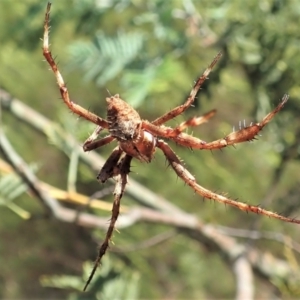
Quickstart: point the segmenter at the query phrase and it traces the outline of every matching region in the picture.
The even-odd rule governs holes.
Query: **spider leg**
[[[87,144],[89,144],[98,138],[99,135],[104,128],[98,125],[98,127],[97,125],[93,132],[84,143],[84,145]]]
[[[86,153],[86,151],[90,151],[103,146],[113,141],[115,138],[110,135],[103,138],[96,140],[92,140],[89,138],[87,139],[83,145],[83,149]]]
[[[221,57],[223,53],[219,52],[208,67],[204,72],[201,77],[199,77],[191,91],[190,94],[185,103],[173,109],[169,112],[158,118],[152,122],[151,123],[155,125],[160,125],[176,117],[182,113],[189,107],[191,106],[199,90],[204,82],[208,77],[209,73],[213,70],[212,69]]]
[[[204,123],[205,123],[216,114],[216,109],[214,109],[210,111],[201,116],[196,117],[196,116],[189,119],[187,121],[183,122],[175,128],[176,131],[180,131],[181,132],[187,128],[187,127],[194,126],[192,127],[198,126]]]
[[[193,117],[188,120],[184,122],[183,122],[176,127],[174,129],[170,127],[160,126],[153,125],[153,124],[145,120],[142,121],[142,129],[144,129],[147,131],[151,132],[153,135],[168,138],[175,138],[179,136],[187,127],[193,127],[198,126],[206,122],[212,117],[215,115],[216,111],[215,109],[206,113],[202,116],[197,117]],[[198,143],[201,140],[197,139]],[[200,142],[204,143],[206,142],[202,141]]]
[[[157,140],[157,147],[161,149],[166,157],[169,163],[179,177],[187,184],[198,194],[203,197],[208,199],[217,201],[226,205],[230,205],[243,211],[250,212],[267,216],[273,218],[281,220],[287,222],[300,224],[300,220],[291,218],[285,217],[277,213],[272,212],[259,207],[259,206],[250,205],[242,202],[239,202],[221,195],[212,192],[204,188],[197,183],[195,178],[183,165],[180,159],[168,145],[162,140]]]
[[[283,107],[287,101],[289,97],[288,95],[284,95],[281,101],[277,107],[271,112],[265,116],[261,122],[240,129],[240,130],[231,133],[225,137],[212,142],[206,143],[199,139],[189,135],[182,133],[173,138],[175,142],[181,145],[189,147],[195,149],[210,149],[210,150],[223,148],[235,144],[253,140],[256,136],[273,118]]]
[[[271,112],[266,116],[263,119],[260,123],[253,124],[237,131],[231,133],[225,137],[208,143],[200,139],[187,134],[182,132],[178,133],[178,129],[164,126],[156,126],[146,121],[142,121],[142,128],[153,134],[153,135],[165,138],[169,138],[173,140],[178,144],[187,147],[195,149],[208,149],[210,150],[223,148],[235,144],[253,140],[256,136],[273,118],[283,107],[287,101],[289,97],[286,93],[282,99],[278,106]],[[183,123],[183,127],[189,126],[190,119],[187,124]]]
[[[52,3],[48,2],[47,8],[45,16],[44,26],[43,47],[43,54],[55,75],[60,91],[64,103],[68,106],[71,111],[87,120],[92,122],[104,128],[108,128],[108,122],[105,120],[85,109],[79,105],[70,100],[68,90],[61,74],[55,61],[52,56],[51,52],[49,49],[49,29],[50,29],[49,25],[50,15],[51,4]]]
[[[97,180],[101,182],[102,183],[106,182],[109,178],[111,178],[120,174],[120,170],[118,166],[118,162],[119,162],[121,157],[124,152],[118,147],[116,147],[112,152],[108,159],[106,161],[102,168],[97,176]]]
[[[212,110],[202,116],[197,117],[193,117],[188,120],[184,122],[183,122],[176,127],[174,129],[174,136],[176,136],[182,132],[188,127],[193,127],[198,126],[202,124],[207,122],[210,118],[214,116],[216,112],[215,108],[214,110]]]
[[[127,177],[130,171],[130,165],[132,157],[126,154],[120,161],[117,167],[119,169],[119,173],[116,178],[117,180],[114,192],[114,199],[111,218],[110,222],[104,241],[100,247],[97,258],[95,262],[91,273],[84,287],[84,291],[86,290],[94,275],[97,269],[101,262],[102,257],[104,256],[109,246],[109,243],[111,239],[119,213],[120,207],[120,201],[123,195],[127,182]]]
[[[86,153],[86,151],[90,151],[103,146],[109,143],[115,139],[111,136],[110,135],[98,140],[97,139],[100,133],[104,128],[98,125],[93,132],[84,143],[83,145],[83,149]]]

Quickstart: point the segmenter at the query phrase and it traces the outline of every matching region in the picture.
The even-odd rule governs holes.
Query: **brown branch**
[[[90,207],[94,209],[102,210],[107,211],[111,211],[111,204],[105,201],[98,199],[112,193],[113,189],[111,187],[105,188],[101,190],[96,192],[89,197],[80,193],[76,192],[71,192],[60,189],[42,181],[39,181],[40,188],[53,198],[62,202],[70,203],[84,207]],[[8,163],[1,159],[0,160],[0,173],[7,174],[13,173],[14,169]],[[126,212],[129,208],[125,206],[127,205],[122,205],[121,212]]]
[[[4,156],[10,163],[16,172],[23,180],[28,186],[30,190],[43,205],[46,210],[46,213],[53,216],[59,220],[73,223],[78,213],[74,210],[62,207],[57,201],[57,200],[50,196],[42,187],[40,181],[36,177],[29,167],[23,160],[16,152],[9,142],[1,129],[0,130],[0,150]],[[102,219],[90,214],[82,213],[77,219],[77,223],[82,226],[89,227],[96,227],[107,228],[107,219]]]

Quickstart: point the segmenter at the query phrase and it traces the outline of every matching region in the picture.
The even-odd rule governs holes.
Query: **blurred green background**
[[[299,218],[300,148],[300,85],[300,2],[295,0],[206,1],[178,0],[169,1],[159,0],[148,1],[72,0],[66,1],[53,1],[51,12],[51,49],[67,84],[72,100],[105,118],[105,98],[110,94],[118,94],[135,107],[143,119],[152,120],[185,101],[194,82],[221,49],[223,56],[198,95],[194,106],[167,124],[173,127],[188,118],[216,108],[218,113],[210,122],[188,132],[206,141],[222,138],[245,121],[247,125],[260,120],[277,105],[284,94],[291,96],[284,108],[263,131],[256,141],[226,148],[221,151],[194,151],[169,143],[201,185],[219,193],[289,216]],[[26,188],[4,163],[5,155],[1,152],[0,174],[0,297],[4,299],[59,299],[158,299],[217,299],[232,298],[236,295],[237,283],[233,268],[234,263],[217,247],[212,247],[209,241],[193,238],[184,230],[161,223],[138,222],[114,234],[112,250],[105,257],[88,293],[80,292],[90,271],[105,231],[95,228],[87,228],[75,222],[67,223],[46,214],[42,204]],[[249,250],[253,249],[272,258],[267,266],[269,276],[253,267],[255,298],[299,298],[299,226],[239,211],[201,198],[179,180],[167,165],[161,152],[157,151],[155,158],[149,165],[133,160],[131,178],[187,213]],[[0,95],[6,92],[49,119],[62,136],[71,135],[81,143],[92,133],[94,126],[70,113],[61,100],[54,76],[42,56],[43,21],[47,1],[28,0],[18,1],[0,0]],[[26,122],[17,117],[12,110],[3,106],[1,118],[1,129],[16,151],[32,169],[38,179],[63,191],[75,192],[88,197],[113,184],[100,185],[96,179],[97,172],[78,159],[78,153],[65,146],[62,139],[41,130],[33,129],[30,115]],[[144,206],[142,193],[135,199],[125,192],[122,202],[126,207]],[[282,262],[292,272],[280,277],[273,274],[274,260]],[[80,210],[110,220],[110,210],[81,207]],[[76,211],[79,206],[70,195],[70,201],[60,204]],[[96,150],[106,159],[115,144]],[[111,191],[102,193],[100,198],[110,204],[113,198]]]

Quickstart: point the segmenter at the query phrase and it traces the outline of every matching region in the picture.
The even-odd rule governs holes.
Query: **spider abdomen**
[[[108,129],[111,135],[116,138],[119,142],[120,147],[125,153],[142,161],[150,162],[152,158],[155,151],[156,143],[156,138],[150,133],[141,129],[142,121],[139,115],[135,109],[130,105],[120,98],[118,94],[117,95],[106,98],[107,104],[107,113]]]
[[[139,128],[141,123],[141,119],[138,113],[134,109],[134,108],[120,98],[118,94],[117,95],[106,98],[107,104],[108,102],[107,109],[107,120],[109,125],[108,129],[111,135],[121,142],[133,140],[138,136],[139,132]]]

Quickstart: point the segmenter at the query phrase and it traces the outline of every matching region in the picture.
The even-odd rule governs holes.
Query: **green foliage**
[[[71,292],[68,299],[72,300],[95,299],[104,299],[108,300],[121,299],[130,300],[139,298],[139,280],[140,276],[137,272],[133,272],[128,268],[119,262],[117,264],[107,259],[101,266],[101,273],[99,272],[95,277],[89,288],[89,293],[81,293],[82,289],[83,283],[88,277],[93,265],[92,263],[85,263],[83,266],[83,278],[75,276],[43,276],[41,279],[41,284],[46,287],[51,287],[76,291],[78,292]]]
[[[128,0],[116,1],[75,0],[71,1],[53,1],[51,20],[51,39],[52,49],[68,86],[72,100],[105,118],[105,96],[116,93],[137,108],[142,118],[152,120],[186,99],[194,80],[208,64],[219,50],[224,51],[222,59],[199,94],[194,106],[169,124],[175,125],[193,115],[197,115],[216,107],[219,113],[211,122],[193,130],[192,134],[206,140],[217,139],[227,134],[244,118],[248,124],[261,118],[276,105],[284,93],[289,93],[291,97],[284,109],[256,142],[214,153],[194,151],[171,145],[203,186],[253,204],[261,205],[270,210],[299,215],[299,191],[300,87],[299,24],[300,4],[296,1],[274,0],[229,1],[211,0],[198,1],[176,0],[132,1]],[[51,220],[41,218],[40,223],[20,222],[15,213],[24,218],[32,215],[31,211],[24,211],[17,201],[23,199],[25,187],[14,175],[1,176],[0,183],[1,219],[0,230],[1,241],[13,235],[22,247],[0,242],[0,263],[4,268],[0,280],[2,293],[0,298],[81,298],[86,297],[78,292],[91,269],[90,264],[84,264],[84,275],[79,277],[82,262],[95,257],[96,248],[93,237],[103,237],[103,232],[82,231],[76,225],[63,232],[64,225],[58,224],[53,230]],[[98,276],[92,283],[92,298],[100,297],[98,290],[109,299],[127,298],[232,298],[235,289],[230,271],[217,251],[201,247],[183,235],[163,244],[140,252],[116,254],[108,264],[108,256],[103,261],[103,268],[97,272]],[[0,1],[0,87],[60,124],[71,134],[83,142],[93,130],[93,126],[77,119],[61,102],[53,74],[47,71],[48,66],[42,61],[41,42],[46,1]],[[58,134],[54,125],[48,129],[48,140],[4,111],[5,132],[19,152],[27,160],[41,162],[43,166],[36,175],[42,180],[62,188],[74,186],[87,196],[100,189],[95,179],[97,170],[92,171],[78,161],[77,153],[65,146],[63,137]],[[167,166],[159,151],[154,161],[147,165],[134,161],[131,176],[152,190],[188,212],[196,214],[205,222],[241,228],[256,228],[285,233],[298,241],[298,228],[264,218],[259,218],[207,201],[203,202],[181,183]],[[152,224],[139,224],[115,235],[114,241],[117,246],[133,245],[165,230],[163,226]],[[282,258],[282,247],[268,242],[258,241],[251,244]],[[257,298],[268,296],[273,298],[276,293],[257,276]],[[275,284],[283,294],[296,295],[299,291],[279,279]],[[52,274],[73,274],[69,275],[43,277],[42,283],[47,289],[40,287],[38,277],[48,273],[49,268]],[[113,145],[98,150],[106,158]],[[119,263],[125,260],[135,268],[130,269]],[[124,206],[134,201],[125,195]],[[9,218],[6,207],[15,212]],[[42,267],[41,260],[49,264]]]
[[[188,45],[188,41],[184,36],[179,34],[171,25],[173,7],[169,3],[158,1],[153,1],[148,7],[149,9],[136,16],[131,20],[124,20],[120,29],[114,29],[119,33],[111,37],[98,30],[95,19],[99,18],[100,11],[95,8],[98,13],[90,14],[89,24],[96,25],[93,29],[96,33],[91,42],[87,41],[74,42],[69,48],[70,54],[70,65],[72,69],[77,68],[82,69],[85,73],[84,79],[89,80],[94,80],[96,84],[101,87],[107,85],[107,81],[119,78],[120,72],[124,73],[123,77],[119,79],[125,95],[129,103],[135,107],[142,105],[146,98],[151,93],[162,92],[162,86],[164,91],[169,91],[172,81],[166,84],[171,77],[165,74],[175,74],[183,70],[179,67],[178,58]],[[101,9],[101,16],[105,19],[105,13],[110,13],[108,9],[120,10],[125,16],[133,3],[122,4],[118,3]],[[159,46],[155,49],[151,50],[153,42],[159,43],[163,42],[163,47]],[[125,34],[124,30],[133,30]]]
[[[70,46],[70,52],[72,55],[72,66],[76,65],[76,66],[81,68],[86,72],[85,79],[90,80],[95,79],[96,85],[103,86],[109,80],[114,78],[124,69],[126,65],[130,64],[140,52],[142,47],[143,39],[141,35],[136,33],[129,34],[119,33],[117,37],[113,38],[106,37],[104,34],[100,33],[94,38],[93,42],[77,42]]]
[[[15,203],[15,200],[27,191],[28,187],[27,186],[18,175],[14,173],[9,174],[0,176],[0,206],[5,207],[10,210],[16,214],[21,218],[26,220],[30,218],[30,213]],[[31,168],[36,170],[37,166],[32,165]]]

